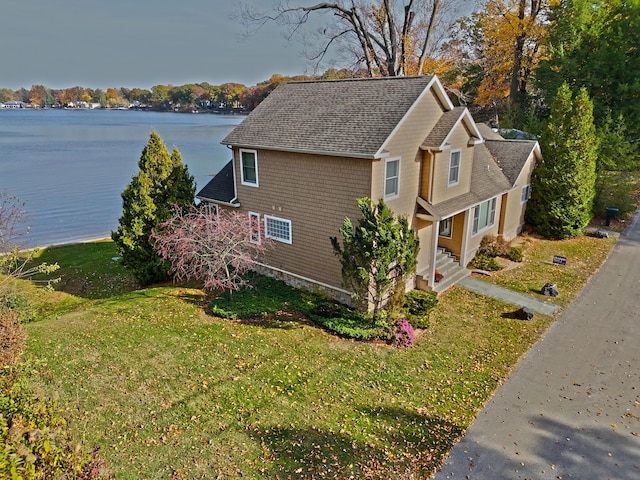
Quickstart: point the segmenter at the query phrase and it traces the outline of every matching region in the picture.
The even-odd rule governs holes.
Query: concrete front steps
[[[456,260],[455,256],[443,248],[438,247],[436,255],[436,270],[443,275],[443,278],[432,287],[432,291],[439,294],[445,291],[457,283],[462,279],[470,275],[470,271],[464,267]]]

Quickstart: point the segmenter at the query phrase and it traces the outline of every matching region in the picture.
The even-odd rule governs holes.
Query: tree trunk
[[[434,0],[432,13],[430,17],[429,24],[425,38],[421,51],[418,68],[418,76],[423,74],[424,63],[429,45],[435,25],[435,21],[440,4],[440,0]]]

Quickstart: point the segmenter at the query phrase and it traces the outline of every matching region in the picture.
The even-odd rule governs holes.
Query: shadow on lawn
[[[281,311],[274,314],[267,314],[261,317],[257,317],[253,319],[246,319],[236,320],[236,322],[246,325],[259,327],[269,329],[274,329],[291,330],[301,328],[304,326],[316,326],[313,322],[306,318],[302,313],[294,311]]]
[[[423,415],[407,409],[384,407],[373,409],[367,407],[355,411],[361,417],[347,423],[339,431],[325,430],[312,426],[302,429],[279,426],[251,433],[259,441],[270,457],[268,472],[272,477],[297,479],[314,478],[426,478],[439,464],[444,453],[448,452],[462,433],[463,429],[440,418]],[[349,428],[358,428],[356,421],[368,431],[360,434],[368,436],[371,441],[355,440]]]

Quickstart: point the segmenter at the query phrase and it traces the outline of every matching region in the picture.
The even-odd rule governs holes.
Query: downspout
[[[234,197],[231,199],[230,204],[235,204],[238,208],[240,205],[237,196],[236,170],[235,165],[235,156],[233,151],[233,147],[229,145],[226,145],[227,148],[231,150],[232,154],[232,169],[233,179],[234,193]]]

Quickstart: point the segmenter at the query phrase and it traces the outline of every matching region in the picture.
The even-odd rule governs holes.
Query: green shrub
[[[18,293],[9,291],[4,294],[0,295],[0,310],[7,309],[14,311],[17,315],[21,322],[29,322],[37,320],[37,313],[35,307],[29,299],[23,295]]]
[[[509,259],[515,262],[521,262],[523,261],[523,257],[522,248],[520,247],[515,246],[510,248],[508,256]]]
[[[237,314],[232,311],[228,310],[226,310],[214,304],[213,303],[210,307],[210,309],[212,314],[221,318],[228,319],[236,320],[238,318]]]
[[[337,318],[345,316],[346,311],[345,307],[335,302],[329,300],[325,300],[318,303],[312,307],[310,311],[311,315],[318,316],[324,318]]]
[[[66,427],[66,421],[59,413],[56,399],[46,395],[43,391],[34,392],[27,386],[26,373],[34,366],[25,364],[0,369],[0,445],[4,445],[0,452],[0,478],[24,479],[57,478],[97,478],[97,476],[87,477],[84,467],[91,459],[88,455],[79,454],[74,447]]]
[[[633,173],[627,172],[600,172],[597,181],[596,195],[593,208],[594,214],[605,217],[607,208],[612,207],[618,208],[618,217],[624,218],[636,211],[637,206],[636,197],[638,185],[638,178]]]
[[[418,290],[413,290],[405,294],[405,299],[404,308],[407,318],[415,328],[428,328],[429,324],[429,313],[438,303],[437,297],[435,293]]]
[[[470,268],[482,270],[487,271],[497,271],[503,269],[494,258],[486,255],[481,254],[477,254],[472,260],[469,264]]]
[[[312,320],[326,329],[340,336],[353,339],[366,341],[379,340],[391,340],[392,334],[387,323],[372,323],[370,319],[351,310],[346,316],[331,318],[326,318],[318,316],[311,316]]]
[[[479,248],[477,252],[478,255],[484,255],[489,257],[508,256],[509,247],[507,243],[503,240],[491,235],[485,235],[482,239]]]

